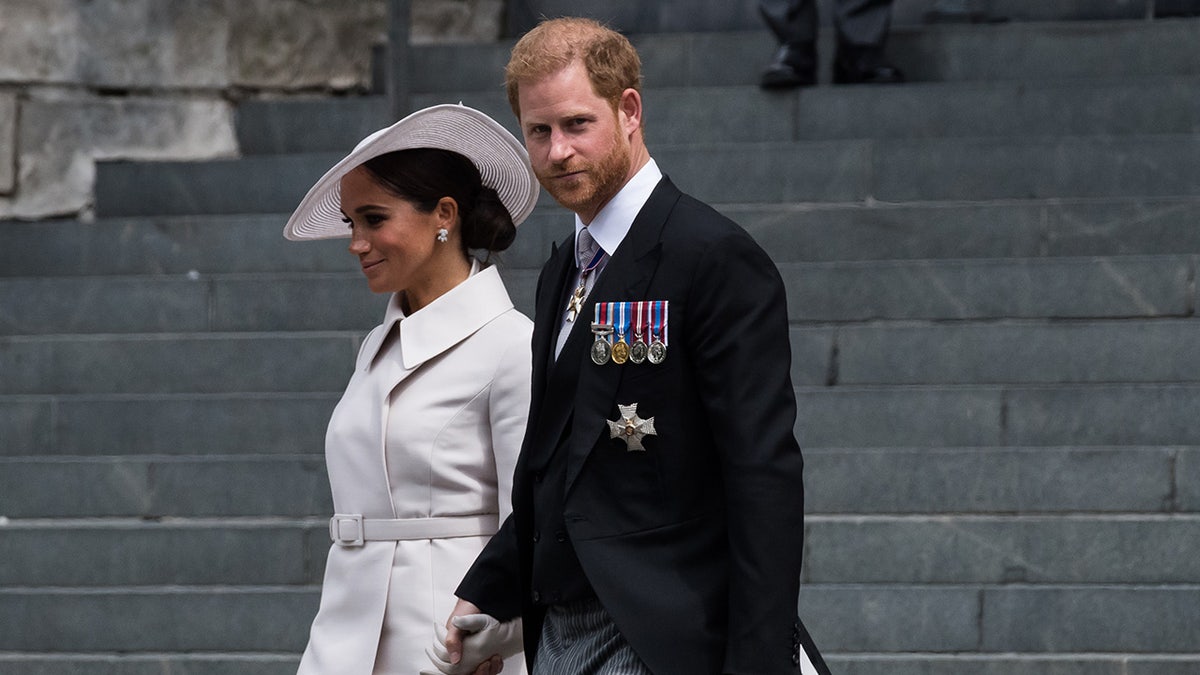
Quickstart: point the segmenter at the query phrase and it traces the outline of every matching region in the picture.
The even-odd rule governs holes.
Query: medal
[[[646,451],[641,439],[648,435],[657,435],[654,425],[654,417],[644,419],[638,418],[637,409],[638,405],[636,402],[630,405],[618,405],[620,414],[617,420],[611,420],[607,421],[610,428],[610,438],[619,438],[626,443],[627,451]]]
[[[597,365],[605,365],[610,359],[612,350],[607,337],[613,333],[613,326],[597,322],[590,325],[595,338],[590,350],[591,360]]]
[[[618,341],[612,345],[611,360],[618,365],[623,365],[629,359],[630,351],[629,345],[625,340],[625,336],[628,327],[627,318],[627,310],[629,303],[614,303],[616,326]]]
[[[644,316],[649,313],[645,311],[647,303],[643,302],[634,303],[635,310],[634,324],[634,341],[630,347],[629,360],[636,364],[641,364],[646,360],[648,349],[647,345],[643,339],[644,329]]]
[[[586,282],[589,275],[600,263],[606,254],[603,249],[599,248],[594,255],[592,259],[585,268],[581,270],[578,284],[569,299],[566,320],[573,323],[577,317],[583,310],[583,302],[586,296]]]
[[[657,301],[653,303],[653,322],[651,334],[652,341],[648,348],[647,358],[651,363],[656,365],[660,364],[665,360],[667,348],[666,334],[667,322],[668,301]]]

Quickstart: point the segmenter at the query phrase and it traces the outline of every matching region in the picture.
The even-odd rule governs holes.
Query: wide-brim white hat
[[[436,148],[457,152],[471,160],[480,172],[483,185],[495,189],[516,225],[524,221],[536,204],[539,188],[525,149],[519,141],[501,125],[484,113],[461,104],[442,104],[419,110],[390,126],[373,133],[361,141],[350,154],[336,164],[312,186],[284,227],[284,236],[291,240],[323,239],[351,236],[340,208],[340,179],[369,159],[394,151],[417,148]]]

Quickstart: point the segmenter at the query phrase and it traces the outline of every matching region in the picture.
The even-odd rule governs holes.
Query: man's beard
[[[542,185],[560,205],[574,212],[595,215],[595,211],[615,195],[623,185],[630,167],[630,149],[618,135],[611,151],[595,163],[569,166],[555,165],[551,167],[551,176],[573,171],[584,171],[577,184],[568,186],[540,174],[538,178]]]

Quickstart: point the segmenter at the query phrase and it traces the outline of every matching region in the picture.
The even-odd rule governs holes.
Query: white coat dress
[[[530,393],[530,320],[515,309],[495,268],[475,265],[469,278],[412,315],[406,317],[396,296],[390,300],[383,323],[366,336],[344,395],[333,412],[326,437],[326,457],[335,513],[374,519],[427,519],[495,514],[501,522],[509,513],[512,475],[525,429]],[[299,675],[416,675],[421,670],[435,670],[424,651],[434,641],[434,622],[443,623],[453,609],[455,588],[494,530],[485,535],[367,542],[354,546],[331,545],[319,607],[299,669]],[[505,673],[523,672],[521,655],[506,661]]]

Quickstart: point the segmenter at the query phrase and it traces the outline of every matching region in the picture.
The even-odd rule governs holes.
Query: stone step
[[[942,584],[1178,584],[1193,583],[1200,572],[1200,558],[1190,554],[1200,546],[1200,514],[1155,516],[1128,515],[1082,516],[811,516],[806,518],[804,583],[812,584],[865,583]]]
[[[807,516],[804,535],[806,554],[803,582],[807,584],[1122,584],[1176,584],[1193,582],[1200,571],[1200,559],[1187,553],[1200,545],[1200,514],[1167,515],[945,516]],[[294,586],[321,583],[330,544],[326,519],[291,523],[277,518],[259,523],[230,519],[215,521],[186,520],[157,522],[91,520],[83,521],[11,521],[0,529],[0,586],[29,588],[185,586]]]
[[[153,456],[121,456],[0,459],[0,515],[11,518],[103,518],[136,517],[145,519],[230,516],[253,517],[279,516],[298,517],[328,517],[333,511],[324,456],[320,455],[276,456],[248,454],[239,456],[179,457]],[[46,490],[46,485],[88,485],[87,490]]]
[[[905,654],[855,654],[833,653],[823,655],[830,668],[840,675],[1008,675],[1014,673],[1025,675],[1190,675],[1200,669],[1200,655],[1163,655],[1124,653],[1002,654],[947,654],[927,653]]]
[[[783,92],[763,90],[752,84],[713,86],[647,88],[644,92],[647,141],[652,149],[661,144],[814,141],[838,139],[912,139],[966,137],[1025,138],[1043,136],[1186,134],[1200,130],[1200,87],[1193,76],[1145,78],[1135,80],[1035,81],[980,83],[912,83],[895,87],[820,87]],[[415,95],[413,108],[459,100],[494,117],[520,139],[520,131],[503,91],[462,92]],[[346,152],[353,142],[339,147]]]
[[[1123,447],[834,448],[806,447],[806,514],[943,514],[1120,512],[1137,513],[1200,512],[1200,451],[1193,447]],[[0,514],[10,518],[173,518],[298,516],[319,518],[333,512],[324,460],[322,455],[279,456],[259,455],[250,449],[237,456],[181,456],[14,457],[0,459]],[[44,486],[56,484],[89,485],[86,491],[47,491]]]
[[[1156,655],[1121,653],[1017,654],[966,654],[906,653],[870,654],[823,651],[823,656],[832,670],[840,675],[1005,675],[1012,673],[1031,675],[1190,675],[1200,668],[1200,655]],[[14,675],[160,675],[163,671],[193,675],[294,675],[300,659],[299,654],[217,653],[195,654],[60,654],[0,653],[0,669]]]
[[[842,203],[960,201],[981,201],[1002,199],[1200,197],[1200,185],[1190,179],[1200,162],[1200,137],[1163,135],[1130,137],[1074,137],[1035,139],[947,139],[724,144],[656,147],[653,152],[661,168],[683,189],[708,202],[730,204],[829,202]],[[97,212],[104,217],[162,215],[290,212],[311,184],[341,156],[311,154],[290,156],[264,156],[197,163],[163,162],[108,162],[97,165]],[[543,192],[542,203],[552,202]]]
[[[795,430],[802,447],[822,448],[1116,446],[1155,446],[1200,445],[1200,431],[1194,421],[1200,414],[1200,384],[1111,384],[1103,385],[987,386],[797,386],[798,414]],[[102,457],[111,455],[222,456],[322,455],[326,423],[339,396],[336,392],[308,394],[0,396],[0,458]],[[1190,505],[1199,497],[1186,486],[1200,486],[1200,464],[1186,461],[1180,467],[1192,481],[1179,483]]]
[[[633,32],[719,31],[757,28],[763,25],[755,3],[731,3],[720,0],[663,0],[649,4],[628,3],[621,0],[597,0],[584,5],[566,0],[530,0],[518,5],[526,10],[516,14],[526,22],[509,25],[518,33],[528,28],[534,16],[583,15],[604,21],[622,31]],[[935,21],[1061,21],[1135,19],[1147,17],[1154,3],[1143,0],[1075,0],[1051,3],[1035,0],[905,0],[894,4],[892,12],[893,26],[919,25]],[[819,0],[818,17],[823,27],[831,24],[834,4],[828,0]],[[1171,7],[1171,0],[1159,0],[1158,7]],[[1186,5],[1188,0],[1172,0],[1176,4]]]
[[[788,292],[789,318],[794,322],[833,322],[887,319],[1083,318],[1190,317],[1196,304],[1193,256],[1129,256],[1114,258],[1058,258],[812,263],[782,263],[779,268]],[[41,334],[310,331],[352,331],[364,333],[380,321],[388,298],[369,293],[359,272],[344,274],[304,274],[208,275],[194,280],[186,277],[72,277],[45,279],[0,279],[0,335],[29,336]],[[502,275],[517,308],[532,317],[538,270],[505,268]]]
[[[1193,585],[1081,585],[1051,586],[1016,584],[999,586],[949,585],[846,585],[803,585],[798,609],[818,646],[832,652],[1047,653],[1099,652],[1128,652],[1140,654],[1200,654],[1200,637],[1193,628],[1200,619],[1200,587]]]
[[[14,675],[161,675],[165,672],[192,675],[295,675],[300,659],[299,654],[251,653],[234,654],[216,652],[205,654],[162,653],[158,654],[94,654],[58,653],[42,654],[20,653],[0,653],[0,671]]]
[[[1126,652],[1146,655],[1175,654],[1195,656],[1200,646],[1194,627],[1200,619],[1200,585],[972,585],[810,584],[803,587],[798,608],[817,644],[828,653],[893,653],[932,652],[1012,656],[1016,653]],[[301,652],[319,599],[316,587],[149,587],[100,589],[0,589],[0,602],[14,610],[0,618],[0,650],[28,652],[147,652],[196,651]],[[94,629],[101,617],[122,616],[102,631]]]
[[[0,370],[6,374],[0,382],[0,394],[85,394],[106,393],[159,394],[251,392],[328,392],[341,390],[350,377],[363,333],[327,333],[156,334],[0,337]]]
[[[218,586],[214,587],[21,588],[0,588],[0,602],[7,610],[0,618],[0,651],[85,653],[90,652],[267,652],[299,654],[304,648],[319,599],[318,586],[261,587],[255,586],[238,587]]]
[[[4,553],[0,567],[0,587],[86,587],[131,589],[149,586],[301,586],[321,583],[330,542],[327,519],[304,522],[272,519],[259,522],[228,519],[217,521],[186,520],[151,523],[138,520],[12,521],[0,528],[0,550]]]
[[[1195,447],[969,447],[835,448],[805,447],[805,514],[977,514],[1000,513],[1200,513],[1200,455]],[[850,423],[844,416],[834,421]]]
[[[924,84],[915,82],[902,87],[823,87],[785,92],[766,92],[754,85],[681,88],[648,87],[645,91],[647,139],[652,144],[964,137],[1008,137],[1163,134],[1185,134],[1200,131],[1200,86],[1193,77],[1163,77],[1125,80]],[[387,124],[379,98],[363,98],[239,103],[238,130],[242,155],[330,152],[349,152],[362,137]],[[520,139],[520,131],[503,91],[418,94],[413,98],[413,108],[459,101],[488,113]]]
[[[1200,346],[1196,322],[1187,318],[1095,321],[1009,320],[998,322],[825,324],[792,326],[792,379],[798,385],[1052,384],[1065,383],[1200,383],[1200,364],[1192,356]],[[340,391],[350,375],[363,333],[168,333],[0,337],[0,395],[299,393]]]
[[[985,82],[1109,78],[1151,78],[1165,76],[1194,76],[1200,69],[1200,46],[1195,38],[1200,19],[1190,18],[1156,21],[1124,21],[1017,23],[983,26],[944,25],[894,28],[889,35],[888,54],[911,82]],[[642,58],[644,81],[648,87],[757,85],[761,72],[778,47],[775,39],[764,27],[737,32],[682,33],[632,36]],[[419,93],[495,92],[503,89],[503,71],[511,50],[512,40],[489,44],[430,45],[414,50],[410,74],[411,91]],[[827,31],[819,41],[818,50],[822,58],[821,82],[829,82],[828,65],[834,44]]]
[[[795,382],[811,385],[816,374],[824,381],[832,373],[836,373],[836,383],[849,385],[1095,383],[1118,382],[1173,383],[1200,381],[1200,363],[1192,357],[1200,347],[1197,322],[1187,320],[1055,322],[1019,321],[994,323],[872,324],[842,326],[835,328],[792,328]],[[818,358],[825,339],[835,343],[822,363],[805,363]]]
[[[748,229],[778,263],[900,259],[1021,258],[1200,253],[1200,198],[1119,199],[1003,201],[978,204],[761,205],[717,204],[719,209]],[[96,221],[0,222],[0,278],[124,275],[176,276],[201,281],[214,274],[300,273],[358,273],[344,240],[289,242],[280,237],[287,215],[270,214],[254,216],[156,216],[104,219]],[[514,246],[497,257],[508,268],[538,269],[548,256],[552,245],[571,233],[572,219],[562,208],[543,204],[520,229]]]
[[[0,457],[140,455],[318,455],[323,453],[326,426],[340,393],[323,392],[308,394],[162,394],[78,396],[0,396]]]
[[[1094,385],[1000,386],[872,386],[798,387],[796,435],[803,447],[823,448],[958,447],[1128,446],[1200,445],[1200,431],[1194,421],[1200,416],[1200,386],[1188,384],[1100,384]],[[1193,461],[1186,476],[1200,486],[1200,472]]]

